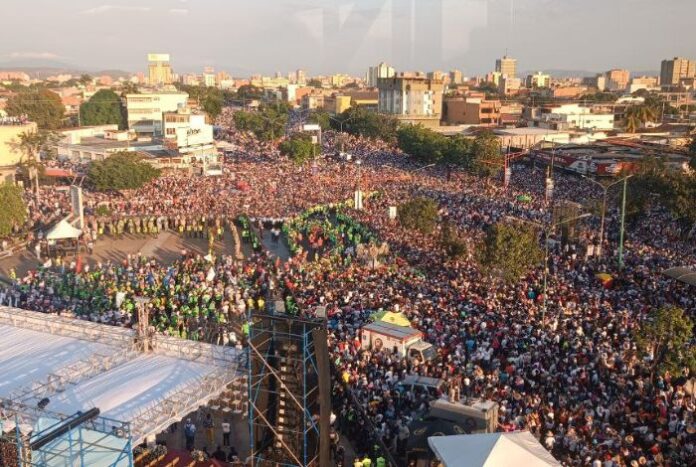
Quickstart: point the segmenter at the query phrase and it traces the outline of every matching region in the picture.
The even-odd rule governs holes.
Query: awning
[[[561,465],[539,442],[533,435],[526,431],[509,433],[496,433],[444,436],[432,436],[428,438],[428,444],[437,457],[441,460],[445,467],[503,467],[514,466],[537,467],[559,466]]]
[[[694,286],[696,286],[696,270],[691,269],[684,267],[675,267],[663,271],[663,275],[664,274],[672,278],[684,283]]]
[[[65,178],[73,177],[74,175],[71,171],[62,169],[54,168],[46,168],[44,172],[44,176],[49,177],[67,177]]]
[[[65,218],[56,224],[50,229],[46,235],[46,240],[72,239],[76,239],[82,234],[82,230],[73,227]]]

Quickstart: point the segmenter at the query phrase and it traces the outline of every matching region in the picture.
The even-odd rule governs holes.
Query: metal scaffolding
[[[148,333],[146,347],[143,347],[143,331],[104,325],[75,319],[0,306],[0,325],[29,330],[88,342],[101,344],[98,351],[83,359],[52,368],[50,372],[40,374],[35,380],[0,397],[0,448],[12,445],[17,455],[18,466],[49,465],[88,465],[133,466],[132,447],[144,441],[220,395],[236,379],[242,377],[246,365],[247,353],[239,349],[180,339],[175,337]],[[204,365],[209,369],[198,378],[190,379],[166,392],[155,402],[130,413],[126,422],[103,417],[97,417],[69,431],[57,441],[42,448],[40,452],[29,452],[28,443],[57,424],[69,419],[72,415],[48,411],[45,406],[50,398],[118,367],[129,363],[143,355],[163,356]],[[99,455],[103,456],[97,464],[82,461]]]
[[[305,467],[322,465],[322,450],[328,439],[329,404],[320,402],[325,391],[328,397],[328,386],[320,389],[320,382],[328,381],[328,370],[321,371],[317,359],[317,346],[326,351],[326,320],[301,319],[289,316],[259,312],[250,316],[249,331],[249,405],[250,449],[253,465],[260,466],[273,465]],[[325,340],[322,348],[319,339]]]
[[[41,438],[72,417],[7,400],[0,400],[0,464],[8,466],[29,467],[88,465],[103,465],[107,467],[133,467],[133,441],[129,423],[102,417],[96,417],[68,431],[60,437],[36,450],[31,450],[30,443]]]

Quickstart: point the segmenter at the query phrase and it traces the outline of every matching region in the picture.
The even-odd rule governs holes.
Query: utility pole
[[[624,265],[623,258],[623,247],[624,241],[625,221],[626,201],[627,185],[627,181],[629,177],[625,177],[623,181],[622,209],[621,214],[620,238],[619,247],[619,251],[618,262],[619,270],[622,270]]]

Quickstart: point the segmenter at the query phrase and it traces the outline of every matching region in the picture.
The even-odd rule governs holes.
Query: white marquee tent
[[[47,232],[46,237],[47,240],[74,239],[79,238],[83,231],[72,226],[66,219],[63,219],[57,223]]]
[[[559,466],[561,465],[539,442],[530,432],[523,431],[510,433],[493,433],[429,437],[428,442],[432,450],[445,467],[505,467],[514,466],[537,467]]]
[[[171,425],[225,391],[227,385],[240,376],[242,352],[237,349],[184,340],[156,334],[152,343],[154,349],[146,354],[134,348],[134,330],[63,317],[0,306],[0,401],[17,409],[32,424],[55,413],[67,416],[96,407],[100,409],[100,417],[129,423],[133,443],[137,444]],[[49,400],[45,411],[33,409],[42,398]],[[0,416],[0,432],[5,421]]]

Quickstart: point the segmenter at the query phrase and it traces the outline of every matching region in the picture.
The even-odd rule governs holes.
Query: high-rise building
[[[306,78],[304,70],[298,69],[295,74],[295,83],[301,85],[307,84],[306,83]]]
[[[508,76],[509,78],[513,78],[516,76],[517,60],[506,56],[504,56],[500,59],[496,59],[496,64],[495,71],[500,73],[502,77],[503,76]]]
[[[443,82],[423,77],[414,77],[398,76],[400,77],[382,78],[378,80],[378,112],[396,116],[399,120],[409,123],[420,123],[428,127],[438,126],[442,112],[442,98],[444,90]]]
[[[676,57],[670,60],[663,60],[661,64],[660,84],[663,86],[667,86],[678,85],[682,78],[691,78],[696,77],[696,61],[684,58]]]
[[[613,69],[605,72],[606,80],[606,86],[608,90],[615,91],[620,91],[625,90],[628,86],[630,79],[630,71],[623,69]]]
[[[543,73],[540,71],[532,75],[527,75],[525,82],[526,87],[531,88],[548,88],[550,85],[550,75]]]
[[[380,64],[374,67],[370,67],[368,71],[366,79],[368,87],[378,87],[378,80],[382,78],[390,78],[395,76],[395,69],[383,62],[380,63]]]
[[[142,134],[149,134],[157,136],[162,135],[163,131],[163,113],[176,111],[180,107],[186,106],[189,97],[187,93],[181,92],[159,92],[155,93],[126,94],[126,104],[128,128]]]
[[[149,78],[148,83],[153,86],[165,85],[174,83],[170,63],[170,54],[156,54],[152,53],[148,55],[148,76]]]
[[[463,80],[463,76],[461,71],[456,69],[449,72],[450,79],[450,83],[456,85],[462,84]]]

